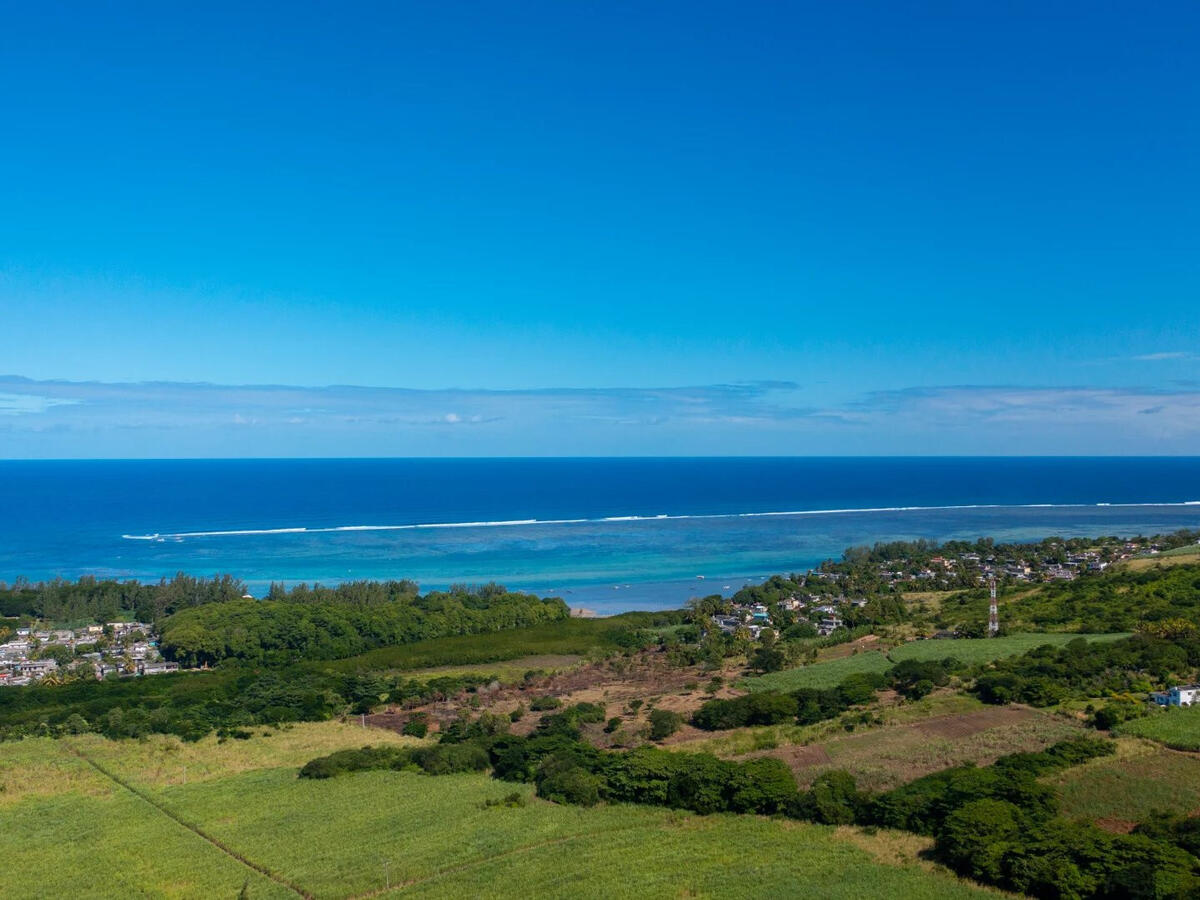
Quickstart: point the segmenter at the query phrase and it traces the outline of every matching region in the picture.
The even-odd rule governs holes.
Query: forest
[[[348,657],[378,648],[441,637],[528,627],[566,619],[571,614],[564,601],[508,592],[492,584],[479,589],[461,588],[421,595],[404,593],[377,600],[348,599],[337,591],[294,593],[286,599],[242,600],[199,606],[179,611],[163,621],[160,648],[165,656],[188,667],[212,665],[229,658],[252,663],[278,664],[300,659],[324,660]]]

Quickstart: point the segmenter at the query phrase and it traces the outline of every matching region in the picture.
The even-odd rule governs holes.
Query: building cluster
[[[0,645],[0,686],[18,686],[60,677],[64,670],[93,674],[97,679],[112,676],[130,677],[178,671],[179,664],[162,660],[151,624],[135,622],[112,622],[104,625],[92,625],[77,629],[39,629],[35,627],[19,627],[13,636]]]
[[[1155,555],[1161,550],[1148,540],[1131,540],[1119,543],[1105,544],[1089,549],[1065,554],[1052,546],[1023,546],[1021,556],[988,555],[972,552],[934,556],[918,563],[908,560],[892,560],[878,564],[879,574],[887,584],[924,583],[930,590],[962,586],[964,579],[984,586],[993,579],[1032,583],[1044,583],[1073,580],[1082,574],[1103,572],[1112,563],[1144,555]],[[846,576],[832,572],[812,572],[809,576],[829,580],[835,580]]]
[[[779,609],[812,622],[821,636],[826,636],[845,626],[844,615],[847,608],[864,607],[868,602],[865,598],[849,599],[843,596],[833,597],[811,594],[800,596],[793,595],[779,602]],[[713,616],[712,621],[723,632],[732,634],[741,629],[747,630],[753,639],[758,640],[764,630],[771,630],[778,634],[778,622],[773,621],[770,609],[762,603],[744,605],[734,603],[730,612]]]

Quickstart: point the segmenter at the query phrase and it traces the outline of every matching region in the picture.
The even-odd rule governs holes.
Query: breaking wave
[[[524,519],[440,523],[370,524],[317,527],[288,527],[199,531],[144,534],[123,534],[122,539],[139,541],[179,541],[184,539],[301,534],[324,534],[345,532],[398,531],[441,529],[537,526],[677,520],[725,519],[768,517],[790,517],[923,511],[990,509],[1080,509],[1098,507],[1182,507],[1200,506],[1200,499],[1177,502],[1066,504],[968,504],[937,506],[907,506],[703,514],[613,516],[594,518]]]

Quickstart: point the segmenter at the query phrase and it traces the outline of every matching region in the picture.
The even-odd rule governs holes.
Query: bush
[[[777,692],[765,691],[727,700],[717,699],[706,701],[694,715],[692,722],[697,727],[707,730],[718,730],[755,725],[770,725],[788,721],[796,716],[798,705],[795,697]]]
[[[660,741],[673,734],[679,729],[683,720],[679,714],[668,710],[656,709],[649,714],[650,729],[649,736],[652,741]]]
[[[561,701],[557,698],[549,696],[542,696],[534,699],[530,705],[530,709],[534,711],[546,711],[556,709],[562,705]]]
[[[848,772],[838,770],[824,773],[817,778],[808,792],[799,796],[793,808],[794,815],[824,824],[852,824],[859,819],[865,802],[863,795],[858,792],[855,778]]]
[[[588,807],[596,805],[600,799],[603,780],[578,765],[564,770],[553,772],[538,783],[537,791],[539,796],[551,801]]]
[[[1111,701],[1094,713],[1091,718],[1091,724],[1096,728],[1102,730],[1109,730],[1122,723],[1146,716],[1148,712],[1146,704],[1131,699],[1121,699]]]
[[[919,699],[929,694],[935,686],[947,685],[949,678],[947,663],[952,665],[956,662],[950,658],[941,662],[908,659],[902,661],[892,668],[888,674],[888,679],[892,687],[905,698],[911,700]]]
[[[414,760],[408,748],[392,747],[376,747],[366,746],[359,749],[348,749],[309,761],[299,770],[299,777],[323,779],[346,773],[357,771],[385,769],[403,769]]]
[[[842,705],[847,708],[851,706],[862,705],[870,702],[874,699],[876,691],[886,683],[885,678],[877,673],[864,673],[851,674],[841,681],[836,690]]]
[[[484,771],[490,767],[491,761],[488,754],[481,745],[473,743],[461,743],[457,744],[437,744],[433,746],[418,748],[410,751],[412,760],[427,774],[436,775]]]
[[[509,808],[517,808],[524,807],[526,803],[525,799],[520,792],[514,791],[501,798],[490,798],[484,801],[479,806],[483,809],[500,807]]]
[[[423,713],[419,713],[412,716],[405,724],[402,730],[402,734],[419,738],[425,738],[428,732],[428,721],[427,716]]]
[[[991,799],[981,799],[966,804],[948,815],[939,834],[936,846],[938,854],[953,868],[978,880],[994,884],[1003,883],[1005,876],[1004,862],[1007,855],[1020,848],[1027,827],[1019,807],[1007,802]]]
[[[788,766],[780,760],[772,757],[760,757],[741,764],[731,783],[729,809],[734,812],[770,815],[785,812],[794,807],[799,795],[794,777]]]

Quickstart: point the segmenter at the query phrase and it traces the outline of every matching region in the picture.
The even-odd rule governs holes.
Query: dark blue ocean
[[[501,581],[510,587],[562,595],[569,603],[606,613],[624,609],[679,606],[691,595],[731,589],[774,572],[803,570],[853,545],[893,539],[995,537],[1001,540],[1034,539],[1049,535],[1147,534],[1200,525],[1200,458],[770,458],[106,461],[0,461],[0,578],[96,575],[152,579],[182,571],[198,574],[233,573],[260,591],[271,580],[332,582],[363,578],[411,577],[429,589],[457,582]]]

